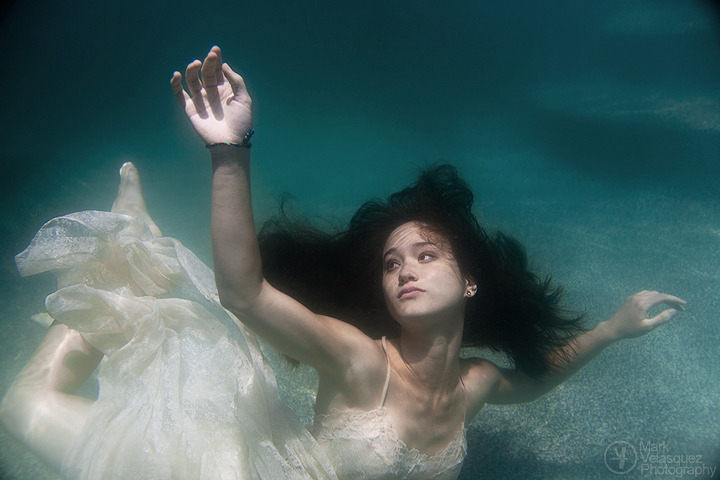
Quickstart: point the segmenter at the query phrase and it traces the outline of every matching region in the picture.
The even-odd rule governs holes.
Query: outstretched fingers
[[[680,298],[672,295],[660,293],[655,291],[640,292],[646,296],[644,308],[647,311],[656,306],[663,304],[670,306],[680,311],[684,311],[684,306],[687,302]]]
[[[193,127],[203,141],[207,144],[241,141],[246,132],[252,128],[251,100],[242,78],[222,62],[220,47],[213,46],[202,61],[196,60],[187,65],[185,72],[185,82],[183,86],[183,73],[174,72],[170,81],[173,95],[183,108]]]
[[[195,105],[197,112],[202,112],[206,109],[202,98],[203,88],[208,96],[211,104],[213,96],[217,97],[217,86],[224,84],[225,80],[222,70],[221,49],[215,45],[208,54],[204,62],[196,59],[186,67],[185,76],[188,92],[183,89],[182,82],[182,73],[175,71],[171,79],[171,88],[173,94],[181,105],[185,106],[188,100],[192,100]]]
[[[230,66],[225,63],[222,66],[222,70],[232,89],[234,96],[238,100],[249,104],[251,100],[243,78],[238,74],[232,70]]]
[[[207,112],[205,112],[205,103],[202,96],[202,85],[199,78],[200,69],[201,69],[203,63],[196,59],[187,66],[185,78],[192,101],[195,107],[195,110],[201,118],[207,118]]]
[[[639,294],[646,297],[643,307],[647,317],[645,323],[648,329],[652,330],[662,325],[670,320],[681,311],[684,311],[684,307],[686,301],[678,297],[672,295],[660,293],[656,291],[644,291]],[[666,309],[654,316],[650,316],[649,310],[660,305],[666,305],[673,308]]]
[[[221,65],[219,51],[219,47],[213,47],[209,52],[202,64],[200,72],[203,87],[207,96],[207,100],[215,118],[222,119],[224,115],[220,100],[218,85],[223,83],[218,81],[218,72],[221,72]]]
[[[216,87],[224,83],[224,78],[222,72],[221,49],[217,46],[213,46],[209,52],[201,68],[201,77],[203,86],[207,89],[212,87]]]
[[[675,296],[654,291],[645,290],[628,297],[616,314],[610,319],[609,324],[613,327],[615,338],[634,338],[646,334],[661,325],[669,321],[681,311],[684,310],[685,300]],[[666,305],[670,307],[655,314],[652,310],[659,311],[655,308],[661,305]]]
[[[672,308],[674,309],[667,309],[658,314],[653,317],[647,319],[646,322],[649,330],[652,330],[664,324],[670,320],[679,313],[679,310]]]
[[[222,85],[225,81],[225,79],[222,70],[223,61],[222,60],[221,49],[217,46],[213,46],[210,51],[214,52],[217,56],[216,69],[215,73],[217,78],[217,85]]]
[[[198,75],[200,71],[202,63],[197,59],[188,64],[185,75],[186,81],[190,95],[194,97],[200,94],[202,89],[202,85]]]
[[[195,61],[190,64],[186,70],[186,81],[190,94],[183,88],[182,81],[182,74],[177,71],[173,72],[170,82],[172,93],[188,115],[192,115],[198,113],[202,116],[205,108],[201,93],[199,80],[197,78],[197,71]],[[187,102],[191,102],[190,106]]]
[[[190,100],[190,96],[184,91],[182,84],[182,75],[179,71],[175,71],[170,81],[172,93],[181,105],[181,106],[185,107],[187,101]]]

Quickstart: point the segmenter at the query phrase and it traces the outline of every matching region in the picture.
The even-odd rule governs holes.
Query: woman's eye
[[[425,252],[419,255],[419,261],[427,261],[435,259],[435,255],[431,253],[427,252]]]
[[[389,260],[385,262],[385,272],[393,270],[399,266],[399,262],[398,262],[395,260]]]

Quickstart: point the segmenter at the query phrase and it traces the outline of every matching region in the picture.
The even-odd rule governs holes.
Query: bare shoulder
[[[330,408],[345,409],[372,409],[376,407],[381,398],[387,370],[387,359],[380,339],[374,339],[363,335],[354,337],[349,344],[344,345],[347,364],[341,379],[320,371],[320,379],[316,403],[316,411],[323,412]]]
[[[387,356],[382,344],[382,339],[374,339],[369,337],[365,337],[358,343],[357,353],[354,358],[350,369],[350,374],[358,379],[363,379],[369,377],[374,379],[379,377],[384,382],[386,374],[388,361]]]
[[[358,382],[364,383],[367,377],[373,377],[379,374],[384,375],[386,368],[386,356],[383,350],[381,339],[375,339],[368,336],[357,328],[346,322],[329,318],[328,329],[330,336],[326,341],[335,344],[331,347],[335,352],[335,357],[342,360],[342,378],[335,378],[334,381],[344,383],[349,389],[355,389],[354,384]]]
[[[492,362],[483,358],[473,357],[460,360],[463,371],[463,379],[468,387],[470,383],[479,386],[498,381],[500,374],[500,368]]]
[[[495,364],[486,359],[473,357],[461,360],[461,370],[467,394],[467,408],[466,423],[470,422],[484,406],[487,402],[488,398],[497,387],[501,379],[501,371]]]
[[[350,370],[350,381],[354,383],[362,390],[366,389],[382,391],[387,377],[388,365],[392,363],[391,357],[397,357],[398,355],[396,347],[391,339],[386,339],[386,345],[383,347],[383,340],[366,337],[369,341],[365,341],[359,355],[357,355]]]

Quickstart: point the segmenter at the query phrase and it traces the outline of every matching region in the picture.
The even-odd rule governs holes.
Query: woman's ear
[[[472,298],[477,292],[478,288],[476,283],[472,277],[466,279],[466,289],[465,296],[468,298]]]

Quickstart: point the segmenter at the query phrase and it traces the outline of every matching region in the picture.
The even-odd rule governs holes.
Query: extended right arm
[[[211,153],[213,173],[211,223],[213,258],[216,281],[221,300],[224,304],[241,311],[247,310],[258,297],[263,286],[262,268],[252,213],[249,182],[250,168],[250,150],[246,148],[220,145],[211,148]]]
[[[273,288],[264,279],[252,212],[250,190],[250,148],[225,144],[210,147],[213,169],[212,206],[211,228],[215,276],[222,304],[262,338],[284,353],[314,367],[322,373],[341,381],[350,381],[355,366],[370,361],[384,367],[384,356],[373,340],[345,322],[315,314],[293,299]],[[183,107],[197,133],[206,144],[226,143],[241,144],[245,133],[252,128],[251,101],[242,78],[221,61],[219,48],[214,46],[204,62],[194,61],[187,67],[186,78],[189,94],[182,87],[182,76],[178,71],[174,73],[171,83],[174,94]]]

